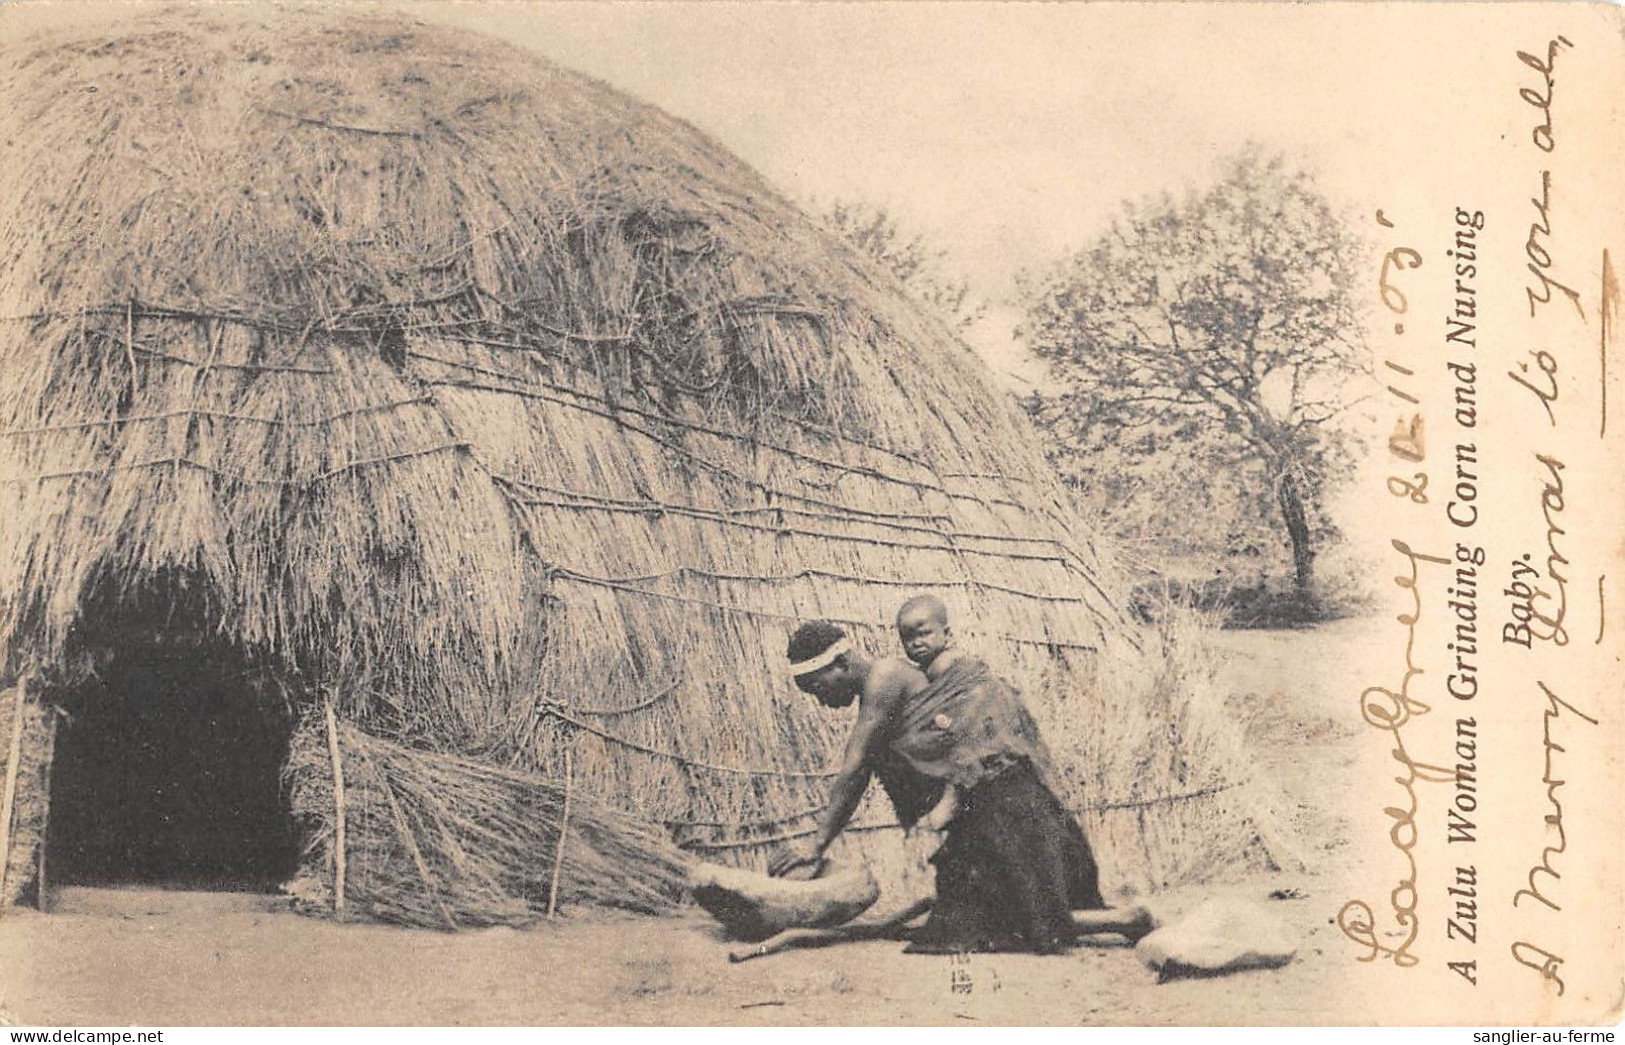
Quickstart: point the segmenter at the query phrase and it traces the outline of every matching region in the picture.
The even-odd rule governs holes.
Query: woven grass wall
[[[1189,694],[1158,674],[1159,641],[1138,636],[1120,614],[1110,567],[1072,523],[1029,429],[962,342],[700,132],[601,84],[492,41],[400,21],[186,9],[106,31],[7,42],[0,65],[0,640],[11,673],[43,669],[94,634],[85,602],[178,574],[204,594],[204,625],[283,665],[287,676],[367,733],[556,777],[568,748],[574,788],[659,823],[692,852],[744,862],[765,860],[769,841],[809,829],[847,722],[799,697],[782,671],[787,632],[809,616],[844,620],[874,652],[896,651],[888,625],[901,599],[924,590],[947,597],[959,636],[1026,689],[1083,806],[1142,801],[1118,827],[1100,822],[1107,866],[1146,867],[1147,807],[1241,860],[1258,837],[1251,811],[1196,809],[1170,796],[1235,785],[1245,769],[1199,724],[1177,769],[1158,764]]]

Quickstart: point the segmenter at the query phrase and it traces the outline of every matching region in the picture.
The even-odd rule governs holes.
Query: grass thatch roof
[[[1042,719],[1087,710],[1096,650],[1134,641],[1087,535],[1075,532],[1030,430],[969,349],[876,269],[818,229],[745,166],[695,129],[594,81],[502,44],[416,24],[269,10],[187,9],[119,28],[9,42],[0,66],[0,642],[13,673],[58,659],[95,631],[85,608],[161,586],[189,591],[199,622],[338,700],[341,715],[365,728],[551,772],[571,746],[576,786],[712,840],[780,834],[818,806],[841,724],[797,698],[782,671],[785,634],[802,618],[847,620],[878,650],[895,646],[886,626],[904,596],[937,590],[957,608],[956,631],[1028,685]],[[1127,794],[1140,786],[1132,776],[1088,785]]]

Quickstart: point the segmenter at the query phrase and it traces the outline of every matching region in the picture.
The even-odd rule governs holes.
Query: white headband
[[[801,661],[791,663],[790,670],[792,675],[798,677],[813,673],[829,665],[837,658],[851,649],[850,642],[843,636],[820,653]]]

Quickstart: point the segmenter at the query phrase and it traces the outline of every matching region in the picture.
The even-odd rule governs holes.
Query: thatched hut
[[[786,632],[810,615],[845,621],[881,650],[899,600],[922,589],[948,595],[960,634],[1026,687],[1112,865],[1150,867],[1166,830],[1206,839],[1238,861],[1264,858],[1233,762],[1202,738],[1182,683],[1153,670],[1139,689],[1106,684],[1143,643],[1118,610],[1109,569],[1070,517],[1029,430],[968,349],[873,267],[819,230],[739,161],[686,123],[507,45],[413,23],[190,9],[123,26],[9,42],[0,71],[0,645],[4,659],[11,898],[40,880],[43,856],[76,881],[125,874],[276,879],[301,867],[326,903],[344,886],[350,910],[429,925],[527,919],[554,902],[580,899],[652,907],[671,900],[677,849],[748,863],[811,825],[844,724],[796,699],[781,669]]]

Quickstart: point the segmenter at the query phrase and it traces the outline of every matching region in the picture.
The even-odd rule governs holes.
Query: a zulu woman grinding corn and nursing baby
[[[1048,758],[1036,725],[1015,689],[993,675],[986,664],[955,647],[944,603],[926,594],[905,601],[895,621],[906,658],[874,657],[855,645],[840,626],[826,621],[803,622],[790,637],[787,653],[796,686],[831,710],[857,703],[858,711],[815,836],[776,855],[769,872],[780,877],[800,868],[824,869],[824,855],[856,810],[871,778],[878,778],[905,828],[920,823],[945,835],[934,857],[935,897],[906,913],[931,912],[924,926],[905,932],[910,952],[1013,951],[1052,953],[1066,948],[1081,935],[1110,932],[1136,940],[1154,927],[1145,908],[1108,909],[1099,892],[1097,868],[1082,829],[1047,784]],[[896,929],[904,917],[886,923]]]

